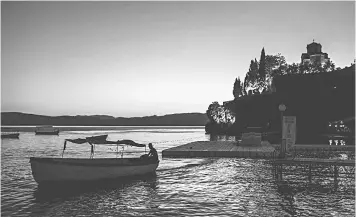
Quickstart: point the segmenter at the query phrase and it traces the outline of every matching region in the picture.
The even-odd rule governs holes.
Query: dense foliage
[[[334,71],[335,69],[335,65],[332,61],[328,61],[324,63],[317,62],[297,63],[287,64],[285,57],[279,53],[276,55],[265,55],[265,51],[263,47],[261,54],[260,61],[255,60],[251,60],[248,72],[246,73],[241,93],[241,96],[246,95],[257,94],[272,91],[272,81],[275,76],[290,74],[322,73]]]
[[[218,104],[220,103],[216,102],[213,102],[213,103],[209,105],[207,112],[206,111],[209,120],[212,122],[219,124],[225,124],[230,125],[234,123],[235,121],[235,117],[232,111],[225,107]]]
[[[231,110],[224,106],[220,106],[218,102],[214,102],[210,104],[206,113],[208,117],[209,121],[206,125],[206,132],[210,133],[215,132],[213,133],[225,132],[234,124],[235,120],[235,116]]]
[[[267,92],[272,92],[274,87],[272,81],[277,76],[291,74],[323,73],[331,72],[335,70],[339,70],[341,68],[335,68],[335,64],[330,60],[324,63],[312,62],[287,64],[285,57],[279,53],[275,55],[265,55],[265,49],[263,48],[260,56],[260,60],[255,59],[251,60],[248,70],[243,81],[240,80],[240,77],[236,78],[234,83],[232,92],[235,99],[245,96],[259,94]],[[234,125],[236,118],[235,114],[225,106],[221,106],[218,102],[214,102],[208,106],[207,115],[209,119],[209,123],[206,126],[206,132],[227,132]],[[355,62],[350,65],[355,65]]]
[[[241,82],[240,78],[236,78],[235,81],[233,90],[233,94],[235,99],[243,95],[243,84]]]

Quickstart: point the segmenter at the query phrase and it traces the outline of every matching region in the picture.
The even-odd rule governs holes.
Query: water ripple
[[[334,182],[325,178],[315,179],[313,183],[308,183],[307,179],[296,174],[286,176],[289,181],[278,182],[273,178],[272,166],[264,160],[223,158],[199,159],[162,159],[155,175],[147,177],[139,177],[94,183],[78,186],[63,186],[57,189],[39,188],[32,177],[29,161],[29,156],[61,156],[64,138],[96,135],[99,131],[61,132],[60,136],[36,136],[30,132],[21,133],[20,140],[2,140],[1,165],[2,172],[1,193],[1,216],[179,216],[354,216],[355,210],[354,179],[340,178],[340,183],[338,191],[333,191],[330,187]],[[172,129],[171,134],[168,128],[153,131],[136,129],[128,131],[118,129],[114,132],[107,131],[111,139],[130,139],[147,142],[153,141],[159,153],[164,149],[193,141],[197,138],[208,140],[203,131],[197,130]],[[88,157],[90,153],[89,147],[74,145],[69,147],[65,153],[66,157]],[[116,153],[104,148],[98,148],[95,157],[115,157]],[[142,151],[130,147],[126,156],[139,156]]]

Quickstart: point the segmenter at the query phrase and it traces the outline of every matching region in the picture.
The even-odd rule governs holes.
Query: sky
[[[243,2],[239,1],[217,2],[92,2],[7,2],[1,1],[1,112],[21,112],[53,116],[66,115],[111,115],[117,117],[135,117],[195,112],[205,113],[210,103],[217,100],[220,104],[233,98],[232,89],[236,77],[244,78],[252,59],[259,59],[263,46],[267,55],[281,53],[289,63],[299,63],[302,53],[306,52],[306,46],[314,40],[322,45],[322,51],[327,53],[335,65],[342,68],[351,64],[355,58],[355,1],[345,2],[293,2],[285,1],[265,2]]]

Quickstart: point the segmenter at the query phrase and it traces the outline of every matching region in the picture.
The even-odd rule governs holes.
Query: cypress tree
[[[257,80],[258,80],[257,84],[257,88],[260,90],[263,90],[265,88],[266,84],[266,59],[264,47],[261,52],[261,55],[259,65]]]
[[[233,94],[235,99],[239,97],[241,94],[241,83],[240,78],[236,78],[234,83]]]
[[[266,76],[266,59],[264,47],[261,52],[260,62],[259,63],[258,76],[260,81],[264,81]]]

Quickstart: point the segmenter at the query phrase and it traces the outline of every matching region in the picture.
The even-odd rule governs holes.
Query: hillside
[[[204,126],[208,121],[206,114],[200,113],[192,113],[172,114],[161,116],[157,116],[135,117],[131,118],[115,117],[104,115],[80,116],[47,116],[14,112],[1,112],[1,126],[17,125],[44,125],[67,126]]]

